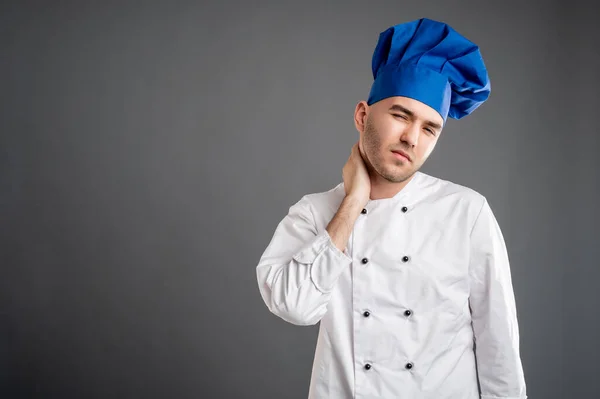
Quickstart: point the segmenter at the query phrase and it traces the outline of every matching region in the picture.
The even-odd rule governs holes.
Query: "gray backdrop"
[[[600,398],[597,373],[600,329],[598,215],[600,200],[598,118],[600,56],[596,39],[600,34],[593,6],[572,0],[567,2],[398,1],[290,2],[185,2],[112,2],[2,2],[0,10],[1,74],[0,211],[0,398],[306,398],[318,326],[293,327],[269,313],[258,292],[255,267],[278,222],[303,194],[329,189],[341,180],[341,169],[357,136],[352,120],[355,103],[367,97],[371,82],[371,55],[380,32],[391,25],[423,17],[445,20],[480,46],[491,76],[492,96],[477,112],[460,121],[451,120],[423,171],[471,187],[487,196],[500,222],[510,252],[521,333],[522,356],[530,398]]]

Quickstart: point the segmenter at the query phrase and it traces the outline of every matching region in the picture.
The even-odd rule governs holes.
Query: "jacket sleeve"
[[[256,269],[259,289],[263,300],[270,311],[287,322],[297,325],[312,325],[318,323],[326,312],[328,302],[339,275],[351,264],[351,259],[334,245],[327,231],[317,232],[309,200],[306,196],[289,208],[288,213],[279,223],[269,244],[263,254]]]
[[[519,350],[519,332],[515,299],[507,250],[501,230],[485,197],[482,207],[471,232],[469,269],[470,279],[470,293],[469,304],[471,309],[478,377],[481,393],[481,399],[527,399],[524,375]]]

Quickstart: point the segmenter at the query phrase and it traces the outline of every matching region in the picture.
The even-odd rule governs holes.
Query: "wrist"
[[[354,194],[347,194],[343,200],[343,204],[349,208],[352,211],[361,212],[368,199],[369,198],[365,199],[360,197]]]

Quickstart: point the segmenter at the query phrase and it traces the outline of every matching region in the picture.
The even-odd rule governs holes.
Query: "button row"
[[[405,365],[405,368],[409,370],[413,368],[414,366],[415,365],[411,362],[410,362]],[[364,367],[366,370],[370,370],[372,367],[373,366],[369,363],[366,363],[364,366]]]
[[[405,255],[402,259],[402,262],[406,263],[407,262],[410,260],[410,257]],[[369,261],[369,259],[365,257],[366,258],[362,258],[361,261],[362,264],[367,264]]]
[[[404,316],[409,317],[414,313],[412,311],[407,309],[407,310],[404,311]],[[369,317],[371,315],[370,311],[367,310],[363,312],[363,316],[365,317]]]
[[[409,210],[408,209],[406,206],[403,206],[401,209],[402,212],[405,213]],[[365,208],[363,208],[361,212],[361,214],[367,214],[367,209]]]

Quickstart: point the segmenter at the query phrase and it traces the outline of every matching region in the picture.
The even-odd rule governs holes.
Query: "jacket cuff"
[[[336,247],[331,238],[325,229],[322,233],[318,234],[312,242],[308,244],[293,256],[293,259],[299,263],[310,266],[310,272],[311,280],[318,290],[324,293],[331,292],[337,280],[344,269],[350,266],[352,261],[346,254]]]

